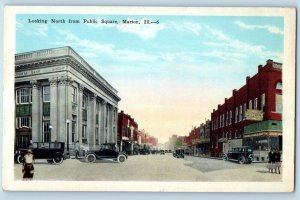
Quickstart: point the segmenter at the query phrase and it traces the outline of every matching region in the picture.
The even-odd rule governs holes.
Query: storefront
[[[264,121],[249,125],[244,128],[245,134],[244,132],[243,145],[245,146],[249,146],[253,148],[254,160],[254,161],[261,162],[267,162],[268,160],[268,152],[272,149],[278,149],[282,152],[282,121],[272,120],[266,120],[268,121]]]

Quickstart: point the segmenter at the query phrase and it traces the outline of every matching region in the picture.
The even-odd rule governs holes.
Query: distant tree
[[[177,139],[175,143],[176,148],[177,147],[181,147],[182,145],[182,141],[179,139]]]

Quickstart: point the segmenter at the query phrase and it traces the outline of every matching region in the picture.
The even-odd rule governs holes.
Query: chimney
[[[259,73],[262,69],[263,67],[264,66],[260,65],[258,67],[258,71]]]
[[[268,64],[272,64],[273,62],[273,60],[269,59],[265,62]]]
[[[247,76],[246,79],[246,83],[248,83],[250,79],[250,76]]]

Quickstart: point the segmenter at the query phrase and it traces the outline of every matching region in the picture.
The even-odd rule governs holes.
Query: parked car
[[[164,150],[160,150],[160,154],[163,155],[165,154],[165,151]]]
[[[237,161],[241,164],[249,163],[250,164],[253,160],[253,149],[251,147],[247,146],[240,146],[242,147],[238,147],[232,148],[232,150],[225,154],[223,154],[223,160],[232,160]]]
[[[97,161],[95,160],[112,159],[119,162],[120,163],[122,163],[126,161],[128,157],[126,153],[124,152],[118,152],[115,143],[103,143],[105,144],[101,144],[100,149],[95,151],[87,151],[85,156],[86,162],[94,163],[93,162]]]
[[[184,158],[184,150],[182,149],[178,149],[173,152],[173,156],[176,158]]]
[[[33,142],[32,147],[28,148],[23,148],[16,151],[15,156],[15,161],[18,163],[22,163],[24,159],[24,156],[28,150],[29,149],[31,149],[33,153],[35,159],[46,159],[48,163],[61,164],[65,158],[65,153],[64,155],[65,147],[65,143],[63,142]]]

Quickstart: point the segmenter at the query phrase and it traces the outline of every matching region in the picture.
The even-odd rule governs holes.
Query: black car
[[[125,162],[128,157],[126,153],[122,152],[118,152],[116,149],[116,144],[114,143],[103,143],[105,144],[101,144],[100,149],[95,151],[87,151],[85,157],[86,161],[91,163],[97,161],[95,160],[112,159],[121,163]]]
[[[30,148],[26,148],[17,150],[15,156],[15,161],[18,163],[22,163],[24,159],[24,156],[28,150],[29,149],[31,149],[33,153],[35,159],[46,159],[48,163],[50,163],[61,164],[65,158],[64,154],[65,148],[64,150],[65,144],[64,142],[34,142]]]
[[[249,163],[250,164],[253,160],[253,149],[250,147],[246,146],[243,146],[239,147],[231,148],[233,149],[226,154],[223,154],[223,160],[230,160],[237,161],[241,164]]]
[[[182,149],[178,149],[173,152],[173,156],[176,158],[184,158],[184,150]]]

